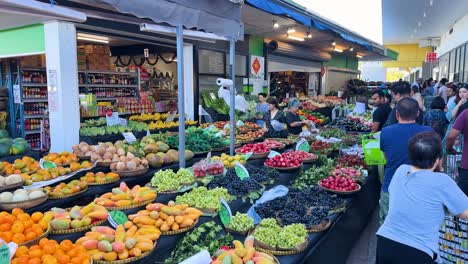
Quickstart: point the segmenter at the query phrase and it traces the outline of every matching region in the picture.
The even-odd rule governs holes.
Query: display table
[[[331,215],[332,226],[326,231],[310,234],[308,248],[302,253],[289,256],[277,256],[281,263],[345,263],[350,252],[369,220],[372,213],[378,202],[380,190],[380,185],[376,170],[370,170],[367,183],[363,185],[361,191],[353,195],[346,197],[347,203],[346,209],[343,213]],[[60,207],[64,208],[79,204],[83,205],[92,201],[94,197],[106,192],[119,185],[120,182],[99,186],[90,186],[87,192],[67,199],[55,200],[49,200],[40,206],[26,210],[29,212],[40,211],[44,212],[53,207]],[[161,263],[168,258],[178,242],[186,233],[170,236],[163,236],[157,241],[157,245],[151,255],[134,263],[148,264]],[[123,178],[127,185],[132,186],[137,184],[144,185],[150,181],[156,169],[152,169],[146,174],[142,176]],[[298,176],[298,171],[290,173],[280,173],[279,179],[273,184],[267,186],[267,190],[279,184],[287,185]],[[240,212],[245,213],[252,204],[238,199],[230,203],[232,213]],[[48,237],[60,241],[70,238],[73,242],[80,237],[84,236],[85,232],[75,234],[61,235],[52,235]],[[200,217],[198,225],[213,220],[221,224],[218,216],[213,217]],[[166,203],[170,200],[176,198],[165,195],[158,195],[156,202]],[[263,166],[264,159],[247,162],[254,166]],[[177,169],[179,165],[175,164],[160,169]],[[142,208],[124,211],[128,214],[133,214]],[[234,238],[243,241],[245,237],[234,234]],[[105,171],[105,168],[95,168],[94,171]],[[198,160],[194,160],[187,163],[188,167]],[[305,165],[303,169],[308,169],[311,165]]]

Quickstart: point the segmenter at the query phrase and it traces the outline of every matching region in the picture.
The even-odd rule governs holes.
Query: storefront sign
[[[436,62],[437,60],[437,53],[435,52],[428,52],[426,53],[426,57],[425,61],[430,63],[431,62]]]
[[[262,79],[264,79],[264,57],[258,56],[251,56],[250,65],[250,74],[254,77]]]

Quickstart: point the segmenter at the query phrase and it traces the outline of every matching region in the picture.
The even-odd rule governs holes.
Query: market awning
[[[299,13],[285,6],[278,3],[273,2],[269,0],[246,0],[247,3],[259,9],[269,13],[272,14],[286,16],[309,27],[311,26],[311,22],[310,18]]]
[[[128,13],[140,18],[148,18],[158,23],[166,23],[175,26],[181,25],[189,29],[201,30],[221,36],[238,39],[242,39],[244,34],[243,27],[241,20],[241,4],[230,1],[196,0],[135,0],[131,1],[125,0],[87,0],[84,2],[99,4],[105,3],[122,13]]]

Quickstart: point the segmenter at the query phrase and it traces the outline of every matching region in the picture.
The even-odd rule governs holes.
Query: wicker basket
[[[145,206],[153,202],[155,200],[153,199],[151,200],[149,200],[142,203],[129,205],[130,206],[113,207],[104,207],[109,211],[113,210],[117,210],[121,211],[133,209]]]
[[[98,221],[93,224],[79,228],[63,230],[52,230],[51,229],[50,234],[54,235],[59,234],[69,234],[81,232],[86,231],[92,228],[92,227],[101,225],[107,221],[107,219],[103,219],[103,220]]]
[[[361,189],[361,185],[357,183],[358,189],[357,189],[353,191],[342,191],[334,190],[327,188],[323,187],[319,181],[318,185],[323,189],[329,192],[341,195],[350,195],[359,192]]]
[[[317,161],[318,159],[318,157],[311,159],[306,159],[301,162],[305,163],[313,163]]]
[[[110,161],[112,162],[96,162],[96,166],[101,167],[110,167],[111,164],[115,162]]]
[[[48,199],[48,195],[49,193],[48,191],[44,189],[39,189],[44,192],[44,195],[40,197],[31,200],[16,202],[10,202],[0,203],[0,209],[2,210],[9,211],[15,208],[27,209],[30,208],[37,206],[43,203]]]
[[[180,234],[188,231],[192,229],[197,225],[198,221],[198,218],[192,225],[184,228],[182,228],[176,231],[170,231],[162,232],[161,235],[166,236],[168,236]]]
[[[294,171],[300,169],[302,166],[302,164],[298,166],[294,167],[275,167],[269,166],[264,163],[264,166],[268,168],[273,169],[280,171]]]
[[[30,247],[30,246],[38,244],[41,239],[44,238],[48,237],[49,234],[51,230],[50,225],[47,230],[41,235],[32,240],[24,242],[24,243],[17,245],[20,246],[25,246]]]
[[[153,251],[156,246],[155,244],[153,248],[153,249],[149,251],[147,251],[143,253],[139,256],[138,257],[134,257],[122,260],[108,261],[97,260],[93,260],[93,264],[123,264],[136,262],[150,255]]]
[[[72,197],[83,193],[87,191],[88,189],[88,187],[86,187],[86,188],[78,192],[67,195],[51,195],[51,193],[49,193],[49,199],[55,200],[58,199],[62,199]]]
[[[175,194],[184,193],[198,186],[196,182],[194,181],[195,182],[184,184],[179,186],[179,190],[173,191],[159,191],[154,187],[152,186],[151,182],[148,183],[144,186],[147,187],[148,187],[154,190],[159,194]],[[182,189],[184,187],[192,187],[188,189],[183,191],[180,191],[181,187]]]
[[[76,156],[80,159],[78,160],[90,160],[91,158],[91,156]]]
[[[331,225],[331,221],[328,219],[325,220],[325,221],[318,225],[316,225],[308,227],[307,231],[310,233],[316,233],[324,231],[328,229]]]
[[[268,156],[270,152],[268,151],[269,152],[260,153],[256,153],[252,154],[252,155],[249,159],[251,160],[256,159],[260,159],[268,157]],[[245,153],[243,153],[239,152],[236,148],[235,153],[241,155],[245,155]]]
[[[144,174],[148,172],[149,168],[150,167],[145,167],[147,168],[136,170],[122,171],[118,171],[112,170],[112,172],[119,174],[119,176],[123,178],[124,177],[130,177],[139,176]]]
[[[105,185],[113,183],[120,181],[120,177],[114,180],[110,181],[109,181],[102,183],[88,183],[88,186],[94,186]]]
[[[217,213],[218,209],[214,208],[198,208],[194,207],[197,209],[203,212],[202,216],[215,216]]]
[[[308,245],[308,240],[306,240],[301,244],[296,247],[297,248],[292,249],[278,250],[280,249],[274,250],[266,249],[256,245],[257,241],[258,240],[255,240],[254,245],[255,245],[255,249],[261,252],[263,252],[271,255],[282,256],[293,255],[298,254],[306,250]]]
[[[242,231],[240,231],[234,230],[226,226],[225,225],[225,229],[228,233],[235,234],[239,234],[245,236],[247,236],[253,229],[253,228]]]

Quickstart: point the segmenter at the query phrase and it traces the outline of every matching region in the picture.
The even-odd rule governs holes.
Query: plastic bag
[[[208,175],[219,175],[224,173],[224,166],[222,161],[218,160],[211,160],[207,163],[207,167]]]
[[[285,186],[283,185],[278,185],[269,190],[264,192],[262,196],[255,202],[255,204],[250,207],[247,213],[249,217],[251,217],[254,221],[255,226],[256,224],[260,223],[261,219],[261,217],[257,214],[255,210],[255,206],[277,198],[280,197],[284,196],[288,193],[289,189]]]
[[[205,177],[207,173],[208,168],[206,163],[205,160],[201,160],[201,161],[194,164],[193,167],[194,176],[198,178],[201,177]]]
[[[276,120],[272,120],[271,123],[272,126],[274,130],[279,131],[281,131],[285,129],[285,124],[280,122]]]

